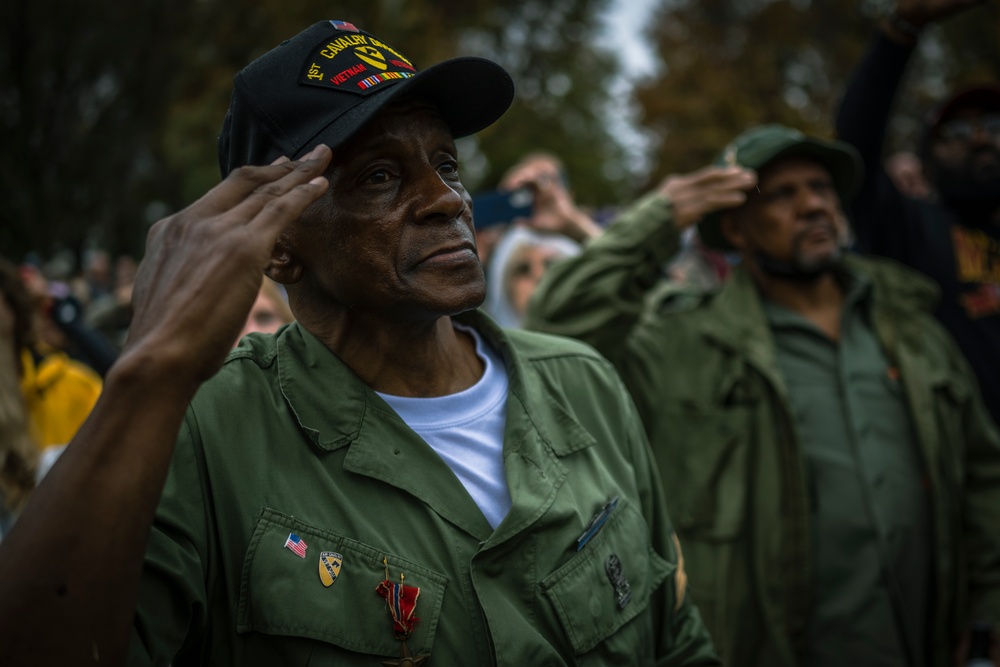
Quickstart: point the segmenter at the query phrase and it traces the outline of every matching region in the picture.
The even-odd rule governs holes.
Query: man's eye
[[[366,179],[367,182],[375,184],[385,183],[389,178],[388,173],[384,170],[376,170],[368,175]]]
[[[458,165],[457,161],[447,161],[442,164],[440,168],[441,172],[447,174],[454,175],[458,173]]]

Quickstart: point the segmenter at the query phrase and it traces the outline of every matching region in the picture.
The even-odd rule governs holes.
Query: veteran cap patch
[[[456,138],[474,133],[493,123],[507,110],[513,98],[513,83],[505,70],[494,62],[479,57],[464,57],[448,60],[421,71],[403,54],[383,41],[345,21],[320,21],[246,66],[235,76],[232,100],[219,137],[220,168],[223,176],[239,166],[268,164],[279,156],[299,157],[321,142],[335,149],[390,102],[403,96],[418,97],[436,106]]]
[[[413,77],[417,72],[411,62],[396,50],[368,34],[360,31],[351,24],[332,20],[332,24],[349,27],[341,29],[353,33],[338,36],[318,45],[305,63],[300,78],[301,83],[331,88],[363,95],[375,92],[380,83]]]

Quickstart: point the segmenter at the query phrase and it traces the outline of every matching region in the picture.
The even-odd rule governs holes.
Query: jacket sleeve
[[[919,208],[916,201],[905,196],[897,189],[883,167],[886,132],[892,106],[913,50],[911,46],[900,45],[890,40],[879,31],[850,79],[837,112],[835,123],[838,138],[854,146],[861,154],[864,170],[858,193],[851,206],[852,220],[859,250],[890,257],[906,262],[910,255],[909,248],[919,244],[918,240],[912,238],[920,232]]]
[[[970,620],[1000,624],[1000,432],[989,416],[978,393],[975,392],[969,405],[963,423],[966,432],[964,504],[962,508],[969,582]],[[975,386],[972,373],[968,371],[971,385]]]
[[[581,254],[558,263],[548,271],[532,298],[525,323],[527,328],[584,340],[614,362],[623,341],[640,318],[647,293],[662,277],[664,263],[676,253],[680,244],[679,234],[672,221],[672,206],[664,196],[654,193],[642,198],[623,214],[600,236],[590,241]]]
[[[191,650],[195,651],[207,621],[207,553],[208,545],[207,510],[199,463],[192,440],[190,422],[186,421],[180,433],[166,483],[150,534],[140,583],[134,627],[129,649],[128,665],[161,665],[171,663],[179,654]],[[194,419],[189,411],[187,420]]]

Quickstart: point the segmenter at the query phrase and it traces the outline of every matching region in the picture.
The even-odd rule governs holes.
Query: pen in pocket
[[[604,505],[590,521],[583,532],[577,540],[576,550],[580,551],[599,531],[617,505],[619,500],[619,496],[615,496]]]

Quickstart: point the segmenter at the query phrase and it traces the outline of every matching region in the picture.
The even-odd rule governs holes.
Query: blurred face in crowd
[[[899,190],[908,196],[919,199],[925,199],[931,195],[931,190],[924,173],[923,165],[919,157],[913,153],[901,151],[893,154],[885,160],[885,170]]]
[[[247,320],[240,334],[240,338],[247,334],[254,332],[265,333],[274,333],[283,325],[292,321],[292,316],[288,306],[278,289],[273,283],[265,279],[250,312]]]
[[[507,296],[516,313],[522,317],[526,314],[528,302],[546,271],[561,255],[556,249],[532,244],[522,244],[514,252],[508,263],[504,276],[504,285]]]
[[[479,305],[485,297],[485,276],[477,253],[471,213],[471,198],[460,181],[456,146],[449,129],[433,106],[414,100],[396,103],[383,111],[334,152],[327,176],[331,185],[323,198],[307,209],[283,239],[300,271],[292,293],[296,316],[301,320],[299,293],[318,306],[317,312],[329,312],[330,307],[353,317],[369,315],[390,319],[432,318],[464,312]]]
[[[957,111],[937,127],[931,143],[928,170],[929,176],[944,201],[958,207],[985,207],[988,212],[1000,204],[1000,112],[966,107]]]
[[[842,257],[847,233],[846,224],[830,174],[824,166],[812,160],[798,157],[778,158],[759,170],[758,192],[752,190],[746,203],[723,220],[723,230],[730,242],[749,257],[761,254],[769,258],[788,263],[800,270],[811,272],[836,266]]]

